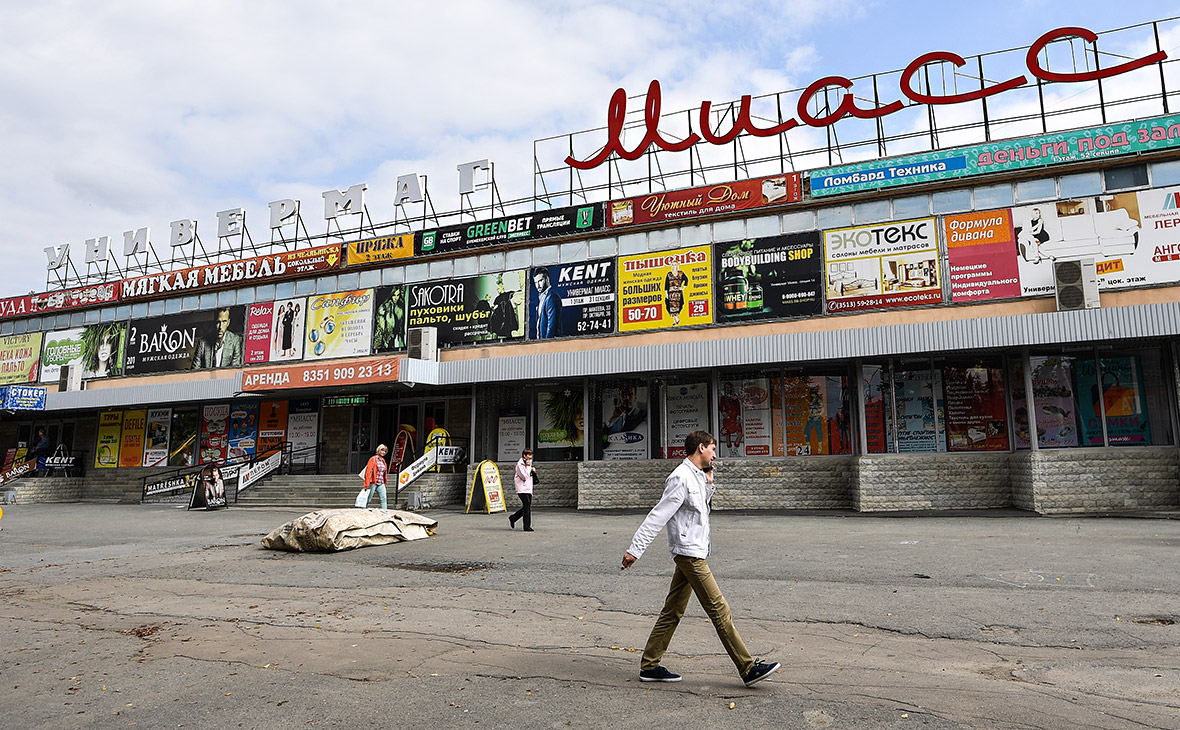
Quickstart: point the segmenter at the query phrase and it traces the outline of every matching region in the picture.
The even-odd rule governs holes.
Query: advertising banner
[[[258,435],[258,403],[234,404],[231,408],[229,420],[228,449],[227,456],[228,460],[238,462],[245,461],[253,457],[255,453]]]
[[[261,479],[278,469],[282,462],[282,453],[277,451],[270,456],[255,462],[248,466],[241,469],[238,476],[238,489],[239,493]]]
[[[14,335],[0,336],[0,384],[19,384],[37,382],[43,334],[39,332]]]
[[[241,367],[243,363],[243,334],[245,323],[245,306],[235,306],[131,321],[126,351],[125,372],[130,375],[173,372],[220,367]]]
[[[951,299],[955,302],[979,301],[1022,296],[1020,273],[1016,261],[1015,234],[1010,210],[1000,210],[945,217],[944,221],[949,262]]]
[[[817,231],[714,244],[717,290],[717,318],[719,322],[732,322],[757,319],[795,317],[820,314],[822,310],[821,253],[821,234]]]
[[[604,388],[602,392],[602,411],[604,418],[601,430],[601,459],[609,461],[618,460],[639,460],[648,458],[649,427],[648,410],[648,387],[627,385],[622,387]]]
[[[373,289],[364,289],[309,297],[308,302],[305,347],[305,359],[312,360],[369,355],[372,335]]]
[[[919,370],[898,370],[894,371],[895,405],[897,417],[897,440],[899,453],[941,451],[937,442],[936,434],[934,392],[930,371],[926,369]]]
[[[338,268],[342,261],[340,244],[290,251],[259,257],[184,269],[123,280],[120,285],[120,300],[132,300],[199,290],[219,289],[264,283],[277,280],[294,278]]]
[[[354,360],[338,363],[312,363],[263,369],[248,369],[243,372],[243,392],[260,392],[298,388],[342,386],[394,381],[398,379],[400,359],[391,357]]]
[[[616,275],[614,259],[602,259],[583,263],[537,267],[530,271],[528,315],[530,340],[615,332]]]
[[[1032,356],[1030,360],[1037,436],[1039,446],[1049,448],[1079,446],[1076,409],[1074,402],[1073,369],[1074,360],[1058,357]],[[1021,448],[1030,448],[1030,424],[1028,400],[1024,386],[1024,373],[1022,363],[1016,361],[1013,366],[1013,406],[1016,447]]]
[[[169,447],[169,439],[172,416],[171,408],[148,409],[146,417],[146,432],[143,456],[143,466],[148,467],[168,465]]]
[[[601,204],[589,204],[580,206],[533,212],[507,217],[452,226],[423,232],[416,241],[417,253],[427,255],[449,253],[510,243],[528,242],[562,236],[599,230],[604,227]]]
[[[619,258],[619,307],[618,328],[620,332],[649,330],[684,325],[709,324],[713,322],[713,283],[710,245]]]
[[[584,446],[584,421],[582,388],[578,387],[554,391],[537,391],[537,438],[536,443],[538,449],[580,447]]]
[[[720,457],[771,456],[772,438],[772,413],[774,406],[770,397],[770,382],[765,378],[722,380],[718,403],[720,421],[720,435],[718,439],[718,453]]]
[[[942,372],[945,406],[945,428],[948,451],[1007,451],[1009,447],[1008,423],[1006,417],[1006,403],[1002,369],[989,367],[943,367]]]
[[[827,395],[824,376],[785,376],[781,386],[784,394],[783,417],[783,435],[785,454],[791,456],[821,455],[830,453],[830,441],[826,438],[825,417],[827,410]]]
[[[192,490],[198,478],[197,474],[182,475],[162,477],[153,481],[145,483],[143,497],[157,496],[166,493]]]
[[[415,234],[409,233],[351,242],[345,244],[346,266],[399,261],[413,256]]]
[[[303,356],[304,334],[307,306],[306,297],[247,305],[244,363],[249,364],[301,360]]]
[[[653,194],[610,202],[608,206],[609,216],[608,225],[613,228],[631,225],[671,221],[759,208],[767,206],[800,201],[802,197],[801,179],[799,173],[788,173],[774,176]]]
[[[504,415],[499,417],[498,421],[497,460],[502,461],[513,461],[519,458],[527,443],[526,420],[525,415]]]
[[[290,443],[292,450],[292,463],[298,464],[315,463],[316,456],[314,447],[318,444],[319,403],[317,399],[290,400],[287,422],[287,439]]]
[[[686,458],[684,445],[688,433],[698,430],[709,431],[708,394],[708,383],[695,383],[691,384],[668,385],[664,392],[664,443],[661,458]]]
[[[108,411],[100,413],[96,439],[95,462],[95,468],[116,468],[119,463],[119,452],[123,411]]]
[[[262,456],[280,448],[286,439],[288,419],[288,401],[263,401],[259,407],[258,439],[256,454]]]
[[[0,408],[15,411],[40,411],[45,410],[47,397],[47,389],[43,387],[20,385],[15,385],[0,386]]]
[[[941,285],[936,227],[934,218],[921,219],[824,231],[827,308],[829,312],[870,310],[891,307],[940,303],[943,298]]]
[[[231,407],[227,404],[220,405],[207,405],[203,406],[200,431],[200,438],[199,463],[221,462],[225,461],[228,449],[228,421]]]
[[[443,283],[419,283],[407,285],[407,328],[429,326],[438,328],[438,343],[443,344],[455,344],[497,340],[511,340],[524,338],[524,303],[527,295],[524,269],[455,280]]]
[[[41,383],[59,382],[61,367],[65,365],[81,367],[84,380],[121,375],[124,361],[127,329],[125,323],[119,322],[56,331],[44,334],[44,343],[41,361]]]
[[[373,353],[379,353],[406,350],[406,298],[405,286],[400,284],[380,287],[374,290]]]
[[[500,473],[495,463],[486,459],[477,466],[467,498],[468,505],[464,513],[470,513],[471,509],[484,510],[489,514],[506,511]],[[399,475],[399,484],[404,485],[413,478],[408,470]]]
[[[0,299],[0,319],[10,318],[93,306],[116,301],[119,295],[119,284],[115,282],[107,283],[61,291],[40,293],[4,299]]]
[[[119,468],[142,466],[142,461],[144,450],[144,437],[146,430],[146,410],[128,410],[123,413],[122,427],[118,463]]]
[[[1077,401],[1084,444],[1099,445],[1103,444],[1102,413],[1105,412],[1107,434],[1110,444],[1126,445],[1131,444],[1151,445],[1150,426],[1144,401],[1145,389],[1139,356],[1101,357],[1101,384],[1095,375],[1094,360],[1086,358],[1075,361],[1075,376],[1077,384]]]
[[[1046,166],[1164,149],[1180,145],[1180,137],[1169,133],[1170,128],[1180,123],[1180,116],[1163,116],[1143,120],[1094,127],[908,156],[815,170],[809,174],[811,196],[815,197],[934,181],[956,179],[997,172]]]

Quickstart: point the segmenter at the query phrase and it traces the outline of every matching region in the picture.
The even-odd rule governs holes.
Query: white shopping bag
[[[356,498],[354,506],[358,508],[366,508],[370,495],[370,488],[364,488],[359,493]]]

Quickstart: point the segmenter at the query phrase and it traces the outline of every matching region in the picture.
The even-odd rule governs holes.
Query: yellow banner
[[[412,257],[414,250],[414,234],[410,233],[346,243],[346,266],[393,261]]]
[[[37,381],[42,345],[42,332],[0,337],[0,384],[32,383]]]
[[[618,328],[620,332],[648,330],[679,326],[709,324],[713,322],[713,271],[710,246],[703,246],[619,258],[619,297]]]
[[[113,468],[118,466],[122,418],[123,414],[120,410],[100,413],[96,440],[95,463],[95,468]]]
[[[123,417],[118,463],[118,467],[142,467],[142,458],[146,428],[146,410],[132,410],[124,412]]]

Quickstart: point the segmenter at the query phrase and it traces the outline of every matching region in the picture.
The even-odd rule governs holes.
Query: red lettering
[[[1027,83],[1027,78],[1022,75],[999,84],[966,93],[947,95],[934,95],[921,93],[913,87],[912,78],[926,64],[936,61],[948,61],[960,68],[967,63],[962,57],[952,52],[936,51],[919,56],[906,67],[900,79],[901,89],[904,95],[915,102],[929,104],[950,104],[971,101],[1007,91]]]
[[[1167,54],[1162,50],[1144,57],[1105,69],[1074,73],[1060,73],[1048,71],[1040,66],[1038,56],[1052,41],[1064,38],[1079,37],[1091,43],[1097,43],[1098,35],[1087,29],[1079,27],[1063,27],[1045,33],[1031,45],[1026,55],[1026,63],[1030,71],[1036,76],[1046,81],[1069,82],[1082,82],[1096,80],[1125,73],[1167,59]]]

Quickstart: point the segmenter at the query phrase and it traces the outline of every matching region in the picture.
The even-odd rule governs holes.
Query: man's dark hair
[[[715,438],[707,431],[697,430],[688,434],[685,440],[685,444],[686,456],[691,456],[698,451],[698,447],[702,445],[707,446],[716,442]]]
[[[550,274],[547,268],[543,267],[541,267],[534,269],[533,274],[534,278],[539,275],[544,277],[546,280],[550,279]]]

